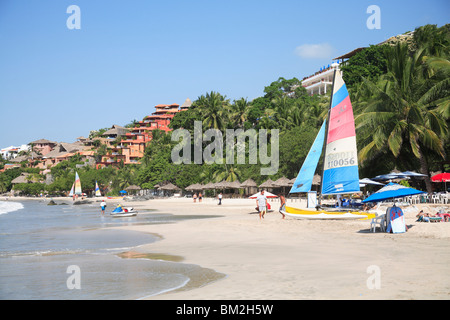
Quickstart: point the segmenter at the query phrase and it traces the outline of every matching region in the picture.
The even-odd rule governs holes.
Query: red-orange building
[[[181,107],[177,104],[172,104],[168,105],[162,104],[155,106],[155,112],[148,116],[144,117],[144,119],[136,124],[135,127],[122,135],[122,139],[113,153],[103,158],[101,165],[115,165],[116,161],[122,161],[126,164],[132,164],[137,163],[144,155],[146,144],[152,140],[152,131],[158,129],[166,132],[171,131],[169,125],[173,117],[179,112],[188,109],[191,105],[190,99],[186,99],[186,100]]]

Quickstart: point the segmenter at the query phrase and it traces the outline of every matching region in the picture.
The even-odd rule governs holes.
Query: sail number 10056
[[[330,169],[340,167],[352,166],[357,165],[357,161],[354,152],[340,152],[342,153],[337,153],[331,154],[328,156],[326,161],[327,169]]]

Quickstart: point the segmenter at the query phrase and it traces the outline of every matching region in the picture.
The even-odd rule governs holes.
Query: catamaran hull
[[[286,207],[286,210],[281,212],[290,217],[298,219],[305,219],[328,220],[345,220],[358,219],[362,220],[371,219],[377,215],[363,212],[350,212],[352,211],[343,212],[323,211],[325,210],[317,211],[309,210]]]

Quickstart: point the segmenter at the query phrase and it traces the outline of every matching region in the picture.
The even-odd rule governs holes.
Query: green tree
[[[227,112],[230,104],[228,100],[218,92],[211,92],[201,96],[195,101],[193,103],[198,110],[202,117],[203,125],[203,130],[210,129],[217,129],[222,130],[226,128],[227,118],[228,114]]]
[[[411,57],[406,44],[400,44],[390,50],[388,64],[388,73],[384,75],[375,83],[367,79],[364,82],[365,97],[365,102],[360,102],[363,106],[363,112],[356,117],[359,140],[362,147],[359,153],[359,158],[361,162],[390,152],[396,158],[414,157],[418,161],[421,173],[429,175],[426,153],[434,153],[445,158],[443,142],[448,135],[448,130],[446,119],[442,117],[442,106],[448,106],[449,100],[449,69],[447,64],[447,70],[434,70],[432,63],[428,63],[424,56],[425,51],[420,47]],[[431,182],[426,178],[427,191],[431,193]]]
[[[371,46],[362,50],[349,59],[345,64],[340,67],[343,72],[343,78],[348,88],[352,88],[356,84],[362,82],[364,78],[374,81],[387,72],[387,54],[390,47],[386,44],[381,46]]]

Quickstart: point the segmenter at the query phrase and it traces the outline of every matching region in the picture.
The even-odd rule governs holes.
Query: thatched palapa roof
[[[241,183],[240,187],[244,188],[251,187],[257,187],[257,185],[255,181],[252,179],[250,178],[248,179],[242,183]]]
[[[279,187],[273,182],[275,181],[273,181],[269,178],[268,180],[263,183],[258,187],[263,188],[274,188]]]
[[[160,189],[170,191],[180,190],[180,188],[171,183],[169,183],[161,187],[160,188]]]
[[[286,178],[287,177],[282,177],[280,178],[274,182],[275,185],[279,187],[288,187],[293,185],[293,181],[292,183],[291,180]]]
[[[111,129],[105,132],[104,132],[102,136],[122,136],[129,132],[129,129],[121,126],[115,125],[113,125]]]
[[[186,190],[190,191],[201,190],[203,189],[203,185],[196,183],[197,184],[193,184],[185,188]]]
[[[124,189],[127,190],[141,190],[141,189],[140,187],[135,185],[132,185]]]

